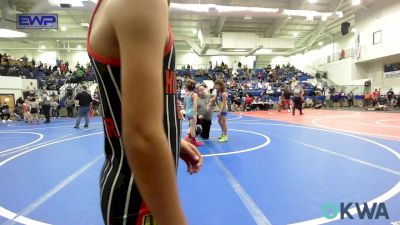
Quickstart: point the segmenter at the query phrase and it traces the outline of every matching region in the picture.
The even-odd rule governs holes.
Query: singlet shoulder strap
[[[169,38],[168,43],[165,45],[164,50],[164,56],[168,55],[172,50],[174,42],[174,38],[170,25],[168,28]]]
[[[87,34],[87,38],[86,43],[88,53],[96,60],[100,62],[101,63],[110,65],[115,66],[120,66],[120,59],[110,57],[100,54],[93,49],[91,48],[90,41],[90,37],[92,29],[92,24],[95,16],[102,2],[102,0],[99,0],[91,17],[89,26]]]

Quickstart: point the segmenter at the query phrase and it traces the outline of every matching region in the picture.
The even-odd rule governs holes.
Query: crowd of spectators
[[[6,103],[2,104],[0,102],[0,114],[2,122],[4,123],[11,120],[11,115],[15,117],[17,121],[25,121],[25,123],[33,124],[35,116],[37,116],[37,122],[38,124],[40,119],[45,119],[45,122],[50,122],[50,119],[60,118],[61,115],[60,110],[63,108],[60,106],[64,105],[67,111],[67,115],[65,116],[72,118],[76,117],[79,105],[78,106],[76,97],[82,90],[81,88],[77,88],[76,95],[72,92],[67,92],[67,96],[65,100],[61,100],[58,95],[53,92],[43,91],[38,96],[37,92],[30,92],[25,98],[21,97],[16,100],[14,110],[11,111],[9,107]],[[100,94],[98,88],[94,91],[93,100],[91,107],[91,116],[100,116],[99,110],[100,104]]]
[[[343,107],[348,107],[361,106],[378,110],[387,109],[391,107],[400,107],[400,93],[396,96],[392,89],[382,96],[378,90],[370,92],[370,81],[366,86],[366,94],[357,96],[351,90],[345,91],[345,89],[336,90],[335,85],[330,85],[326,82],[320,82],[319,85],[309,82],[310,76],[298,70],[293,65],[278,65],[274,67],[268,65],[262,69],[252,69],[242,66],[239,61],[237,71],[230,68],[223,62],[213,67],[211,61],[208,70],[200,69],[194,71],[191,65],[183,66],[182,70],[178,71],[178,89],[182,89],[183,85],[187,79],[195,79],[199,85],[204,80],[213,80],[222,79],[226,83],[226,87],[229,93],[229,101],[232,111],[251,110],[269,110],[280,103],[284,90],[291,92],[295,86],[299,83],[304,92],[303,107],[308,108],[330,108],[337,109]]]
[[[356,96],[351,90],[347,93],[343,89],[339,91],[333,89],[326,93],[325,98],[325,103],[327,107],[335,108],[336,109],[344,107],[365,107],[369,110],[387,110],[391,108],[396,108],[396,107],[400,108],[400,93],[396,94],[391,87],[386,93],[381,93],[380,89],[375,89],[371,92],[368,88],[363,95]],[[356,105],[354,100],[358,100],[358,104]]]
[[[275,101],[275,105],[284,89],[291,89],[299,82],[303,85],[303,89],[307,89],[309,95],[315,95],[316,87],[309,84],[306,80],[311,77],[294,68],[292,65],[278,65],[274,67],[268,65],[262,69],[253,69],[243,66],[241,62],[237,62],[237,69],[228,68],[228,65],[223,62],[220,64],[216,63],[214,68],[210,62],[209,70],[192,70],[192,66],[188,65],[178,72],[178,89],[182,89],[183,85],[187,79],[195,79],[199,85],[204,80],[224,80],[227,90],[229,93],[229,102],[233,111],[240,110],[267,110],[273,107]]]
[[[28,79],[37,79],[38,86],[36,88],[31,81],[23,91],[23,97],[17,99],[13,108],[11,108],[5,103],[0,103],[0,122],[6,122],[13,118],[19,120],[23,120],[27,123],[31,123],[37,114],[39,119],[44,118],[48,121],[52,118],[56,118],[60,117],[60,111],[62,106],[66,107],[68,117],[75,117],[77,109],[75,97],[80,91],[79,87],[85,84],[91,85],[85,81],[94,81],[94,72],[92,67],[89,63],[84,66],[79,63],[72,67],[68,61],[64,61],[57,58],[55,65],[49,65],[40,61],[38,63],[33,57],[30,61],[26,56],[16,59],[5,53],[0,55],[0,76],[17,76]],[[100,115],[98,108],[100,104],[98,88],[94,94],[93,105],[93,115]],[[61,92],[60,88],[65,85],[65,92]]]
[[[38,63],[33,57],[30,61],[25,55],[18,59],[13,58],[5,53],[0,55],[0,76],[21,76],[22,78],[37,79],[40,89],[51,90],[59,90],[60,87],[66,83],[80,83],[87,80],[92,82],[94,79],[94,72],[92,67],[89,62],[85,67],[78,62],[75,66],[71,66],[68,61],[64,61],[57,58],[55,65],[49,65],[40,61]]]

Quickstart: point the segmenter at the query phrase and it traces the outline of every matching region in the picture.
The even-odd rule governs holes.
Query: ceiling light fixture
[[[46,46],[45,45],[41,45],[40,48],[41,49],[46,49]]]
[[[273,51],[270,49],[260,49],[256,51],[255,54],[269,54]]]
[[[81,26],[84,27],[89,27],[89,23],[81,23]]]
[[[8,29],[1,29],[0,27],[0,38],[20,38],[27,37],[27,34],[22,32],[12,30]]]
[[[361,0],[352,0],[352,5],[355,6],[360,5],[361,4]]]
[[[318,1],[316,0],[308,0],[309,3],[314,4]]]
[[[67,27],[65,26],[61,26],[61,31],[66,31],[67,29]]]
[[[336,11],[336,13],[337,17],[342,18],[344,17],[342,16],[344,16],[342,11]]]
[[[293,37],[296,37],[300,34],[298,32],[294,32],[293,35]]]
[[[321,40],[318,44],[320,46],[322,46],[324,44]]]
[[[77,49],[82,49],[82,47],[83,46],[79,45],[78,44]]]
[[[309,15],[314,17],[329,16],[333,14],[329,12],[321,12],[310,10],[294,10],[278,8],[251,7],[239,6],[229,6],[213,4],[192,4],[174,3],[170,3],[170,9],[174,12],[187,12],[198,13],[209,14],[213,16],[218,16],[225,15],[225,16],[241,14],[248,15],[253,17],[256,15],[264,16],[265,14],[269,14],[289,16],[301,16],[305,17]]]
[[[327,21],[327,16],[322,16],[321,19],[323,21]]]
[[[313,16],[309,15],[310,16],[306,16],[306,21],[313,21],[314,20]]]
[[[81,0],[48,0],[50,4],[57,6],[60,6],[61,4],[65,4],[69,5],[73,7],[83,7],[84,5],[83,6],[83,1]]]
[[[357,27],[356,29],[355,27],[351,29],[352,34],[353,33],[356,33],[357,31]]]

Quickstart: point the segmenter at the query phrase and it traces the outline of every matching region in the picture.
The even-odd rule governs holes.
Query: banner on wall
[[[399,63],[385,64],[384,67],[384,77],[387,78],[395,78],[400,77],[400,61]]]
[[[16,17],[16,28],[19,29],[58,29],[58,14],[17,14]]]

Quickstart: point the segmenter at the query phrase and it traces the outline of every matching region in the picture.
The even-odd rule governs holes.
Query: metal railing
[[[355,48],[345,49],[345,54],[343,58],[341,56],[341,51],[336,52],[332,54],[330,54],[326,56],[313,61],[313,66],[316,67],[320,67],[328,64],[331,63],[346,59],[350,58],[354,58],[355,52]]]

